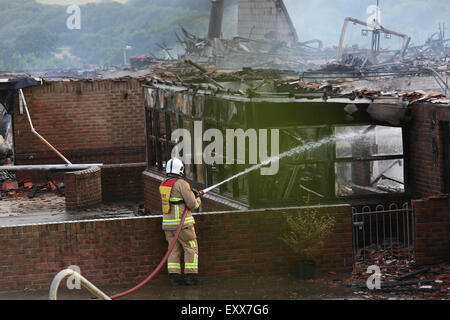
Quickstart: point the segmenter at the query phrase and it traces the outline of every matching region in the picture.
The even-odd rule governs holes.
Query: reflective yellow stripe
[[[163,216],[163,225],[166,226],[171,226],[180,224],[181,220],[180,213],[180,206],[178,205],[174,205],[175,217],[175,219],[165,219]],[[189,223],[194,223],[195,221],[193,217],[187,217],[184,222],[184,224]]]
[[[163,225],[167,225],[165,226],[172,225],[176,225],[180,224],[181,220],[180,218],[176,219],[163,219]],[[184,220],[185,225],[187,223],[195,222],[194,218],[193,217],[189,217]]]
[[[168,220],[163,220],[163,225],[166,226],[175,226],[181,223],[181,219],[166,219]],[[184,221],[185,225],[187,223],[195,222],[194,217],[188,217],[190,218],[186,218]]]
[[[181,201],[185,199],[182,198],[170,198],[169,201]]]
[[[175,269],[181,269],[180,263],[169,263],[167,264],[168,268]]]
[[[191,248],[195,248],[196,246],[195,240],[191,240],[190,242],[189,240],[189,243],[191,247]]]
[[[196,253],[194,256],[194,262],[192,263],[185,263],[185,269],[197,269],[198,267],[198,256]]]

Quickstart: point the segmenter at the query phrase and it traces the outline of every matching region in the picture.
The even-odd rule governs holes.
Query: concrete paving
[[[277,277],[262,277],[250,276],[210,278],[202,279],[201,285],[194,287],[189,286],[173,287],[169,284],[167,275],[161,274],[137,292],[120,299],[135,300],[262,300],[331,299],[346,299],[352,296],[351,290],[338,286],[329,286],[323,278],[316,281],[300,281],[296,279]],[[105,218],[134,217],[138,211],[139,202],[128,202],[109,204],[103,204],[99,207],[72,213],[65,210],[64,198],[50,192],[46,192],[30,199],[24,194],[11,197],[4,197],[0,204],[0,226],[11,226],[44,223]],[[0,292],[0,300],[48,300],[49,290],[27,290],[19,291]],[[63,283],[58,294],[58,300],[89,300],[93,296],[86,289],[76,290],[68,290]],[[107,294],[112,295],[130,289],[137,284],[131,284],[127,286],[112,286],[99,288]]]
[[[201,284],[197,286],[182,286],[174,287],[170,285],[167,276],[162,275],[150,282],[138,291],[120,299],[123,300],[338,300],[355,298],[351,289],[341,286],[330,286],[327,280],[321,279],[310,281],[303,281],[291,278],[273,277],[226,277],[201,279]],[[49,290],[0,292],[0,300],[48,300]],[[93,296],[85,288],[68,290],[63,282],[58,292],[58,300],[90,300]],[[128,286],[118,286],[98,287],[104,292],[110,296],[129,289],[136,284],[132,284]]]
[[[25,225],[39,223],[48,223],[68,221],[82,220],[104,218],[113,218],[132,217],[137,215],[139,202],[126,201],[118,203],[106,203],[94,208],[87,209],[77,212],[67,212],[65,206],[65,198],[49,192],[43,194],[39,194],[34,198],[30,199],[24,194],[18,195],[14,197],[5,197],[0,202],[0,226],[10,226]]]

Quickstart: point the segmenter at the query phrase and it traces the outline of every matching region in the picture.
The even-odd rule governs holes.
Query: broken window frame
[[[259,117],[255,117],[259,102],[245,102],[238,100],[210,94],[199,89],[188,89],[181,87],[163,85],[156,87],[144,85],[142,89],[154,91],[154,106],[150,109],[148,95],[144,91],[145,102],[147,133],[147,159],[148,169],[164,172],[163,163],[170,158],[170,154],[161,155],[163,148],[157,146],[164,143],[169,151],[178,143],[170,141],[161,134],[161,126],[154,122],[154,118],[164,114],[167,129],[167,123],[171,123],[170,132],[165,136],[169,137],[175,128],[183,128],[183,121],[202,121],[203,133],[209,128],[218,129],[224,133],[226,128],[234,129],[239,128],[245,131],[249,128],[260,129],[283,129],[292,127],[303,128],[321,127],[326,128],[327,134],[334,134],[336,127],[353,126],[367,126],[367,123],[331,124],[327,122],[323,124],[298,125],[294,122],[285,127],[281,126],[269,127],[258,122]],[[403,129],[403,153],[395,155],[377,155],[361,159],[354,157],[337,157],[336,152],[336,142],[328,145],[325,159],[307,159],[301,165],[314,165],[323,166],[327,182],[325,198],[317,201],[321,203],[359,199],[392,196],[402,196],[407,189],[405,170],[405,138]],[[359,194],[341,196],[337,194],[336,181],[336,164],[343,162],[392,160],[401,159],[404,165],[403,169],[404,189],[403,193],[392,193],[363,195]],[[290,199],[293,201],[284,201],[280,199],[272,201],[262,201],[255,190],[260,183],[256,175],[256,171],[244,176],[245,181],[233,180],[229,186],[222,185],[213,192],[247,203],[254,207],[275,206],[279,204],[286,205],[299,205],[299,199]],[[207,165],[192,165],[192,179],[198,187],[211,186],[229,176],[242,170],[236,162],[228,169],[225,164]],[[180,105],[176,109],[176,103],[184,100],[175,96],[182,95],[190,99],[190,108],[184,108]],[[204,170],[204,184],[199,179],[198,170]],[[192,143],[194,138],[193,124],[190,128]],[[162,98],[163,109],[158,103]],[[191,153],[195,152],[193,142]],[[231,171],[227,177],[226,169]],[[236,112],[232,112],[230,108],[235,108]],[[206,144],[202,140],[203,148]],[[163,113],[155,113],[156,110]]]
[[[225,134],[226,128],[241,128],[243,124],[237,121],[245,116],[245,110],[243,105],[239,106],[239,102],[225,100],[212,96],[205,95],[195,92],[156,89],[145,85],[143,87],[147,146],[146,157],[147,167],[165,173],[164,166],[171,156],[170,152],[177,143],[170,140],[173,130],[180,128],[188,129],[191,133],[191,153],[194,154],[194,121],[201,121],[204,132],[209,128],[218,129]],[[226,170],[230,170],[234,174],[240,170],[238,164],[229,165],[219,164],[212,166],[203,164],[185,164],[186,177],[190,180],[205,186],[211,186],[224,179]],[[243,201],[248,201],[249,193],[249,177],[233,180],[229,185],[223,185],[217,190],[211,191]],[[186,101],[182,107],[180,95],[184,95],[185,99],[190,99],[190,105],[185,107]],[[199,179],[199,171],[203,171],[204,182]],[[229,114],[232,107],[239,111]],[[185,123],[190,123],[190,127],[186,128]],[[162,128],[169,129],[162,132]],[[202,140],[202,149],[205,144]]]
[[[403,152],[400,154],[374,155],[359,157],[352,156],[348,157],[341,157],[337,156],[336,143],[333,144],[334,148],[334,152],[332,153],[334,158],[335,168],[334,175],[335,173],[335,182],[334,186],[335,194],[335,198],[344,200],[347,199],[361,199],[367,197],[376,196],[403,195],[407,193],[406,165],[405,152],[405,133],[403,128],[399,128],[401,129],[402,143],[402,148]],[[337,164],[342,163],[350,163],[361,162],[370,163],[378,161],[385,161],[388,160],[402,160],[403,176],[403,185],[404,187],[402,192],[390,192],[382,194],[378,194],[374,193],[365,195],[366,194],[339,195],[337,188],[337,178],[336,174],[337,168]],[[356,127],[361,126],[365,127],[369,125],[366,124],[354,124],[350,125],[333,125],[333,134],[336,134],[336,128],[341,127]],[[393,127],[387,127],[390,128],[395,128]]]

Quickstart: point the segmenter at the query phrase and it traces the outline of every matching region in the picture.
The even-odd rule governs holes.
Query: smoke
[[[304,41],[317,38],[323,40],[325,45],[330,45],[338,43],[343,23],[346,17],[351,17],[366,21],[371,16],[367,12],[367,8],[371,5],[376,5],[377,0],[316,0],[312,1],[298,0],[283,0],[286,6],[299,35],[300,41]],[[450,7],[450,2],[439,0],[430,0],[426,1],[416,0],[380,0],[379,5],[381,9],[381,22],[384,27],[393,30],[409,35],[412,39],[412,43],[417,45],[422,44],[434,33],[438,30],[439,23],[443,22],[449,25]]]
[[[237,35],[238,12],[238,5],[236,0],[225,0],[225,5],[223,23],[223,36],[226,40],[227,39],[231,38]]]
[[[199,36],[207,35],[210,6],[210,0],[24,0],[16,1],[0,0],[0,40],[3,44],[0,48],[0,68],[6,70],[48,69],[68,66],[101,65],[117,65],[123,63],[123,50],[128,44],[133,47],[129,55],[148,55],[152,53],[158,54],[157,42],[176,48],[175,32],[179,30],[178,24],[182,24],[190,31]],[[376,4],[376,0],[283,0],[286,6],[301,41],[320,39],[327,45],[337,44],[345,17],[353,17],[365,21],[369,18],[367,7]],[[381,22],[384,27],[412,36],[412,45],[422,45],[438,28],[439,23],[449,24],[450,2],[439,0],[379,0],[381,9]],[[237,26],[238,0],[225,0],[225,12],[223,28],[223,38],[231,38],[237,35]],[[67,3],[79,3],[81,8],[81,30],[68,30],[66,26],[67,15],[66,10]],[[47,45],[37,36],[29,36],[27,41],[15,41],[31,33],[39,26],[49,30],[57,39],[54,44],[57,48],[57,56],[52,49],[53,44]],[[344,44],[352,44],[361,41],[361,27],[350,25],[348,33],[349,37],[353,34],[354,38],[350,39]],[[397,38],[386,46],[382,43],[383,48],[397,49]],[[49,57],[44,61],[41,53],[47,51]],[[33,48],[31,44],[42,47],[30,52]]]

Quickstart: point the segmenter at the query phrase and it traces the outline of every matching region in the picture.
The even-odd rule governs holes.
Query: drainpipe
[[[19,89],[19,93],[21,98],[23,102],[23,105],[25,109],[29,123],[31,128],[31,132],[34,134],[49,147],[61,158],[69,165],[73,164],[67,159],[54,147],[44,138],[34,129],[28,109],[26,101],[24,97],[22,89]]]
[[[222,29],[222,25],[224,9],[224,0],[211,0],[211,6],[210,21],[208,34],[208,38],[211,39],[215,38],[219,38],[221,37]]]

